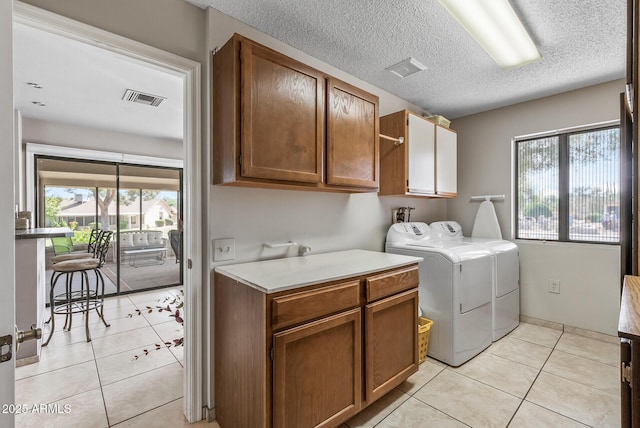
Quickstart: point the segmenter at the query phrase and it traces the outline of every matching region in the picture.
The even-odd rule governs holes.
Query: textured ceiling
[[[506,71],[497,66],[436,0],[185,0],[203,8],[210,6],[294,47],[433,113],[453,118],[621,78],[625,75],[626,47],[626,0],[510,0],[543,55],[543,61]],[[401,79],[384,69],[411,56],[428,67],[426,71]]]

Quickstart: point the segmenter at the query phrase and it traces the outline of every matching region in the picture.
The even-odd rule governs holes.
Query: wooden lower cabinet
[[[416,315],[418,310],[418,290],[411,290],[392,297],[366,305],[365,309],[366,353],[365,357],[366,377],[366,400],[368,404],[386,394],[418,369],[418,336]]]
[[[361,375],[362,346],[361,333],[362,329],[361,310],[358,308],[295,328],[274,334],[273,401],[273,421],[275,427],[332,427],[356,414],[360,410],[362,402]]]
[[[337,427],[388,392],[418,370],[417,330],[418,268],[417,264],[276,293],[267,294],[215,271],[215,397],[217,421],[222,428],[246,427],[271,428]]]

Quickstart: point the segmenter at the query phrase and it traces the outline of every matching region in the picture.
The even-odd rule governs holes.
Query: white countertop
[[[422,261],[422,258],[365,250],[349,250],[336,252],[237,264],[216,267],[215,271],[225,275],[265,293],[272,293],[365,274],[408,265]]]

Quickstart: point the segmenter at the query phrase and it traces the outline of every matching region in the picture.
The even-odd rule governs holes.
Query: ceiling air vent
[[[127,89],[122,99],[128,101],[142,104],[156,107],[166,98],[129,89]]]
[[[386,70],[402,78],[408,77],[408,76],[413,74],[427,69],[427,67],[422,64],[414,58],[411,57],[385,69]]]

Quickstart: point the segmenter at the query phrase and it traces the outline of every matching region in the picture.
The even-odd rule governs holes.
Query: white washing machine
[[[431,239],[430,229],[426,223],[394,223],[388,231],[385,248],[386,252],[420,257],[424,259],[419,265],[419,305],[422,316],[434,321],[431,328],[428,349],[429,356],[452,366],[458,366],[472,358],[492,344],[492,282],[491,252],[487,247],[468,243]]]
[[[486,246],[494,253],[492,265],[493,285],[492,300],[492,337],[494,342],[503,337],[519,325],[520,311],[519,276],[519,252],[516,244],[507,240],[487,238],[463,237],[461,225],[454,221],[442,221],[432,223],[430,227],[432,238],[477,244]]]

